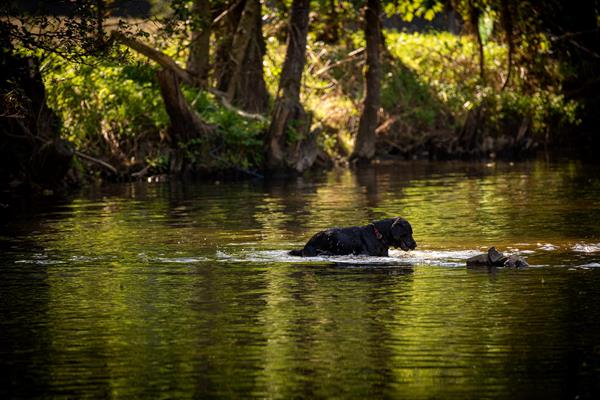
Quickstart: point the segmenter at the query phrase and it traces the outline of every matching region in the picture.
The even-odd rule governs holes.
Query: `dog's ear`
[[[398,241],[409,232],[410,228],[410,226],[406,220],[400,217],[397,217],[391,226],[391,233],[394,240]]]

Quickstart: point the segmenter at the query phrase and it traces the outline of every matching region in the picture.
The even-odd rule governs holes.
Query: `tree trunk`
[[[263,66],[263,58],[266,50],[262,33],[262,27],[261,4],[259,0],[241,0],[239,6],[237,3],[233,6],[225,19],[217,56],[218,71],[217,75],[218,88],[226,93],[228,101],[245,111],[253,113],[266,113],[268,110],[269,96],[264,79]]]
[[[300,172],[310,167],[314,162],[317,152],[315,140],[309,133],[311,122],[311,117],[304,109],[300,102],[300,92],[302,75],[306,61],[306,49],[309,18],[310,0],[293,0],[289,23],[286,55],[280,78],[277,98],[268,135],[268,167],[274,169],[288,167]]]
[[[381,22],[379,16],[381,12],[381,5],[380,0],[368,0],[365,10],[364,23],[364,29],[366,41],[366,55],[367,53],[365,76],[365,94],[363,111],[359,123],[359,127],[353,152],[351,156],[351,160],[368,160],[372,159],[375,153],[376,130],[378,121],[378,113],[380,102],[381,80],[381,67],[380,63],[381,41]]]
[[[337,11],[336,4],[336,0],[327,0],[327,4],[321,4],[321,12],[325,13],[323,24],[323,28],[321,32],[317,33],[317,40],[322,41],[327,44],[336,44],[339,42],[340,24],[340,19]]]
[[[168,130],[171,143],[172,155],[170,162],[170,172],[174,174],[180,174],[186,172],[187,167],[182,146],[188,144],[191,139],[198,138],[209,134],[215,129],[210,125],[204,123],[191,107],[183,95],[181,91],[178,78],[173,71],[164,69],[157,73],[161,93],[170,122]]]
[[[186,69],[194,76],[197,86],[204,87],[208,86],[209,59],[210,40],[211,30],[210,28],[211,22],[210,0],[194,0],[192,8],[192,31],[189,55],[187,61]]]
[[[483,40],[479,28],[479,20],[481,13],[478,7],[471,0],[469,3],[469,16],[470,24],[476,37],[478,47],[479,59],[479,68],[480,80],[483,85],[485,82],[485,68],[484,49]]]
[[[336,44],[339,42],[340,20],[337,10],[336,5],[336,0],[329,0],[329,12],[328,19],[329,41],[328,43],[332,44]]]
[[[32,57],[25,57],[15,53],[10,43],[3,43],[0,47],[0,115],[0,189],[12,188],[20,186],[28,188],[48,188],[52,189],[63,186],[74,154],[74,146],[69,142],[60,138],[60,119],[47,105],[45,89],[39,67],[39,59]]]
[[[241,18],[242,12],[244,8],[246,0],[231,0],[232,4],[227,9],[223,11],[222,15],[224,14],[217,26],[215,34],[216,43],[215,58],[215,66],[213,70],[213,76],[217,89],[223,92],[227,92],[232,73],[232,67],[230,57],[233,39],[238,23]]]
[[[506,39],[508,47],[507,64],[507,74],[504,82],[502,86],[501,90],[504,90],[509,84],[511,76],[512,66],[512,60],[514,51],[513,28],[513,24],[512,17],[509,6],[508,0],[501,0],[501,19],[503,28],[505,32]]]

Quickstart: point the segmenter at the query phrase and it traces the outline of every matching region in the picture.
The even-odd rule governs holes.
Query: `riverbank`
[[[490,41],[485,45],[486,79],[484,83],[478,78],[476,47],[470,38],[446,33],[400,33],[388,31],[383,59],[381,105],[377,130],[376,159],[519,159],[532,157],[542,148],[561,142],[567,132],[577,125],[577,104],[564,98],[560,89],[560,75],[554,75],[555,85],[540,86],[532,85],[532,75],[515,76],[505,87],[506,67],[500,61],[507,55],[505,45]],[[184,95],[192,107],[211,128],[210,134],[181,143],[173,150],[168,130],[169,119],[165,110],[156,75],[158,68],[139,55],[130,54],[126,59],[90,58],[87,63],[72,64],[50,56],[41,67],[48,105],[55,111],[60,121],[60,135],[76,148],[68,177],[68,186],[83,185],[98,181],[138,180],[171,173],[175,151],[183,168],[183,175],[216,178],[232,176],[262,176],[265,172],[265,138],[270,116],[248,115],[223,104],[218,94],[183,86]],[[359,119],[363,94],[364,42],[361,35],[357,33],[350,36],[352,40],[335,46],[310,39],[301,96],[302,101],[312,118],[311,130],[316,146],[314,170],[347,165]],[[267,55],[265,59],[265,83],[272,96],[276,91],[286,45],[267,29]],[[179,61],[174,43],[163,42],[156,45]],[[39,182],[40,190],[53,190],[61,185]],[[9,183],[15,187],[28,182],[15,179]],[[287,139],[292,145],[296,139],[292,130]]]

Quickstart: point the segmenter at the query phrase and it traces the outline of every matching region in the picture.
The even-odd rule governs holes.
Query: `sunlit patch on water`
[[[538,250],[549,251],[553,251],[558,249],[558,247],[557,246],[550,243],[538,243]]]
[[[600,252],[600,243],[592,244],[586,244],[576,243],[572,248],[572,250],[576,252],[587,253],[591,253]]]
[[[399,250],[390,250],[390,257],[400,257],[407,262],[414,264],[420,264],[444,266],[453,267],[465,265],[465,260],[482,252],[478,250],[418,250],[405,253]]]
[[[209,259],[204,257],[156,257],[154,258],[148,258],[149,261],[157,261],[163,263],[188,264],[186,263],[197,263],[202,262],[209,261]]]
[[[15,264],[27,264],[42,265],[46,265],[63,264],[66,262],[62,260],[51,259],[45,254],[34,254],[32,258],[26,259],[20,259],[15,261]]]
[[[234,254],[224,251],[217,251],[216,255],[217,261],[228,262],[279,263],[312,263],[319,264],[326,263],[373,266],[381,266],[385,265],[396,266],[404,266],[418,264],[445,266],[453,267],[458,266],[464,266],[466,259],[473,256],[482,253],[478,250],[424,250],[405,252],[398,250],[390,250],[389,257],[377,257],[361,255],[328,256],[306,257],[290,256],[287,250],[250,250],[238,252]]]
[[[105,257],[99,256],[77,255],[75,255],[70,257],[70,261],[83,263],[88,262],[102,261],[103,260],[108,258],[112,259],[116,259],[119,258],[115,255],[111,256],[103,256]]]
[[[596,262],[591,262],[593,263],[589,263],[581,265],[575,267],[573,268],[585,269],[600,268],[600,263]]]
[[[206,257],[201,256],[189,255],[177,255],[179,254],[172,255],[161,253],[157,255],[149,255],[145,253],[139,253],[138,256],[141,261],[153,263],[174,264],[190,264],[203,262],[210,261],[210,259]]]
[[[244,251],[232,254],[222,251],[217,251],[216,256],[218,261],[231,262],[244,262],[267,263],[301,263],[305,264],[310,263],[320,264],[325,263],[334,263],[363,264],[373,265],[390,264],[396,263],[401,264],[408,264],[406,260],[401,258],[358,256],[351,255],[343,256],[328,256],[306,257],[291,256],[287,250],[252,250],[250,251]]]

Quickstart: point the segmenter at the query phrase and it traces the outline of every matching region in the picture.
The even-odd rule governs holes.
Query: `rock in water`
[[[472,257],[466,260],[466,265],[469,267],[484,266],[489,265],[489,260],[487,252],[486,254],[480,254]]]
[[[466,260],[467,267],[488,266],[519,268],[523,268],[528,266],[528,263],[522,258],[515,255],[506,256],[498,251],[495,247],[491,247],[486,254],[482,254],[474,256]]]
[[[502,265],[505,261],[507,258],[501,253],[497,251],[495,247],[491,247],[488,251],[488,253],[487,253],[490,264],[495,265]]]
[[[514,255],[510,255],[506,260],[504,263],[505,268],[506,267],[513,268],[524,268],[529,266],[529,264],[522,258]]]

